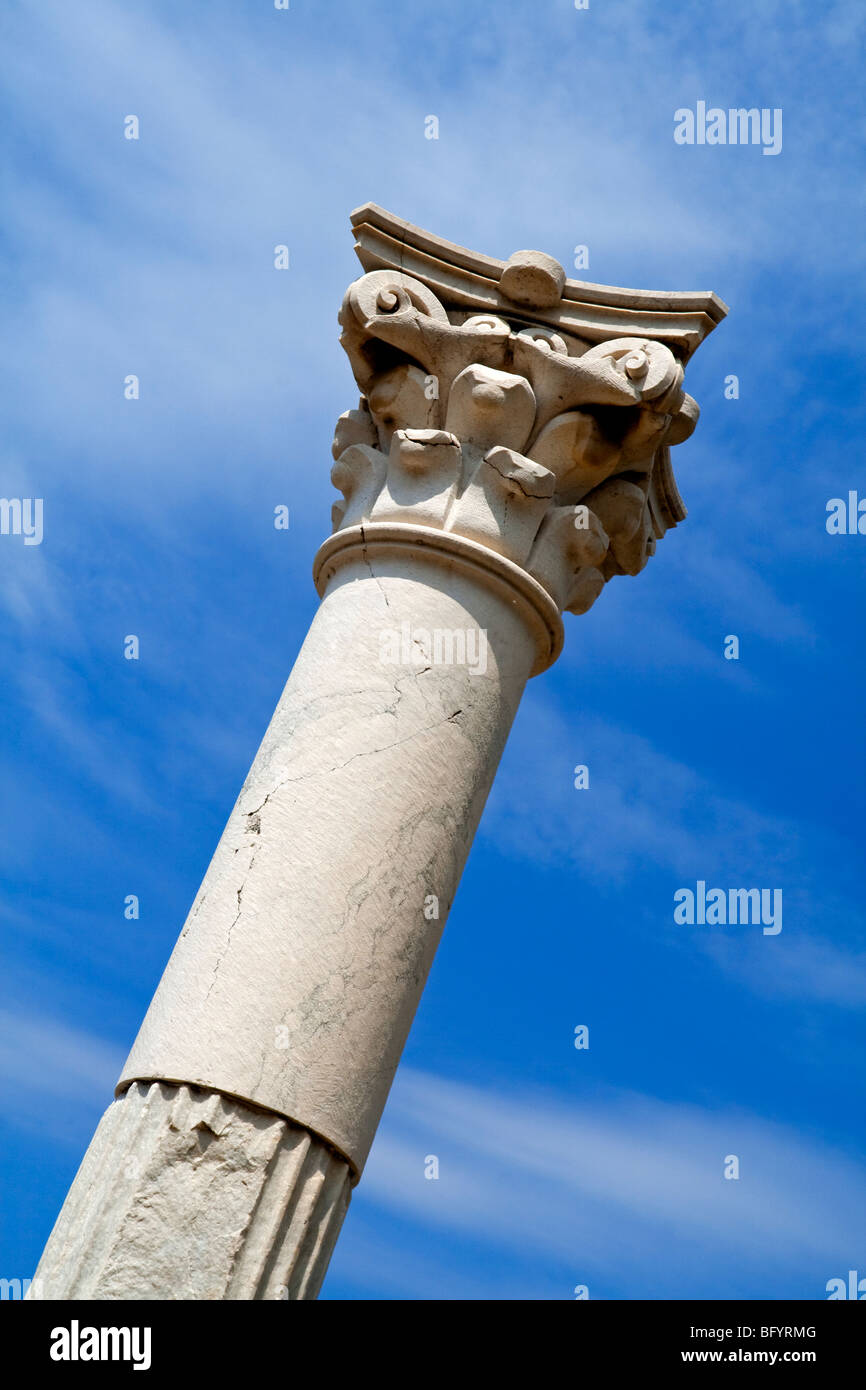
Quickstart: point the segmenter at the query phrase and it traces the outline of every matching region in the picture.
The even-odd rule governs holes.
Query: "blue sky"
[[[863,1105],[863,738],[862,537],[826,534],[826,501],[866,485],[862,461],[862,7],[846,3],[596,0],[582,13],[568,0],[398,5],[255,0],[27,5],[10,0],[0,21],[6,71],[1,117],[12,138],[3,174],[2,496],[44,498],[44,543],[1,536],[3,966],[0,1011],[0,1276],[30,1275],[185,916],[316,606],[310,561],[329,528],[332,423],[358,396],[337,340],[336,309],[356,269],[347,215],[368,199],[461,244],[497,257],[538,246],[571,267],[575,244],[589,246],[587,278],[603,283],[718,292],[732,309],[687,370],[703,419],[674,462],[689,514],[638,578],[612,582],[588,616],[569,619],[564,656],[527,690],[373,1150],[324,1287],[323,1298],[572,1298],[579,1283],[595,1298],[824,1298],[827,1279],[866,1267]],[[784,890],[783,932],[675,925],[672,894],[697,882]],[[783,151],[675,144],[673,112],[698,103],[783,109]],[[123,660],[125,634],[140,636],[141,660]],[[277,243],[290,246],[291,270],[273,270]],[[590,766],[590,789],[573,789],[575,764]],[[140,116],[140,141],[122,138],[128,113]],[[123,399],[126,374],[140,376],[140,400]],[[277,504],[290,506],[290,530],[272,528]],[[740,636],[740,661],[722,658],[729,633]],[[576,1025],[590,1026],[590,1050],[573,1048]],[[740,1180],[721,1176],[729,1153],[740,1156]],[[128,893],[141,898],[138,922],[122,915]],[[439,116],[439,141],[423,138],[426,115]],[[740,399],[724,399],[727,375],[739,376]],[[423,1177],[429,1153],[439,1156],[439,1180]]]

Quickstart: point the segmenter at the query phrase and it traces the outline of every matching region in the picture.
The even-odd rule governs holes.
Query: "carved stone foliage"
[[[699,407],[682,389],[683,365],[669,345],[644,336],[627,336],[594,343],[532,319],[558,300],[565,282],[561,266],[541,253],[520,251],[505,264],[498,286],[502,312],[475,312],[461,303],[444,303],[423,281],[397,269],[372,270],[349,286],[340,313],[341,339],[362,394],[358,409],[342,414],[335,429],[333,481],[344,497],[333,508],[334,530],[386,521],[430,527],[471,539],[525,568],[566,611],[587,612],[611,576],[639,573],[662,535],[686,515],[671,472],[669,446],[686,439],[695,427]]]

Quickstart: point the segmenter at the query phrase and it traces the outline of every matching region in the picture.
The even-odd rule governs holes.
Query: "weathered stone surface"
[[[516,303],[538,308],[549,308],[559,303],[566,281],[564,270],[554,258],[538,251],[519,251],[512,254],[500,277],[500,286],[506,297]]]
[[[102,1120],[48,1242],[33,1285],[43,1299],[125,1299],[184,1300],[311,1299],[317,1294],[351,1194],[349,1166],[314,1136],[277,1115],[259,1112],[236,1099],[188,1086],[137,1083],[109,1108]]]

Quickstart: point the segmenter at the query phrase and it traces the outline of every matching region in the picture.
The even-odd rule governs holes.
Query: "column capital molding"
[[[546,588],[526,570],[482,544],[452,532],[439,532],[429,527],[404,523],[374,522],[338,530],[322,544],[314,560],[313,577],[318,593],[323,597],[332,578],[345,564],[359,560],[368,563],[395,555],[399,560],[430,561],[461,572],[501,594],[511,605],[520,609],[534,634],[537,656],[529,675],[540,674],[556,661],[562,650],[564,633],[560,610]]]
[[[524,257],[540,257],[543,253],[518,251],[506,261],[471,251],[406,221],[370,201],[353,211],[350,218],[358,258],[366,272],[384,269],[399,270],[426,284],[441,301],[475,312],[525,311],[525,304],[513,297],[515,288],[527,290],[527,282],[513,273]],[[644,336],[668,343],[685,362],[728,312],[728,306],[712,291],[654,291],[604,285],[566,278],[560,266],[553,274],[563,287],[556,298],[538,304],[538,295],[529,298],[533,320],[595,343],[621,336]],[[549,270],[557,265],[552,257],[543,256]]]
[[[341,340],[362,395],[357,409],[344,412],[335,428],[332,480],[344,496],[331,511],[335,535],[317,557],[317,586],[326,556],[330,566],[356,542],[335,542],[343,531],[391,541],[378,527],[417,528],[428,551],[436,532],[444,555],[482,564],[477,549],[487,549],[487,571],[514,582],[513,568],[524,571],[519,590],[552,636],[549,609],[585,614],[615,575],[636,575],[655,551],[656,542],[687,515],[672,471],[670,449],[693,433],[700,410],[682,388],[685,361],[727,311],[716,295],[625,290],[568,280],[556,260],[542,252],[518,251],[505,262],[464,250],[369,204],[352,215],[358,255],[367,272],[349,286],[340,312]],[[536,670],[546,669],[562,642],[542,641]]]

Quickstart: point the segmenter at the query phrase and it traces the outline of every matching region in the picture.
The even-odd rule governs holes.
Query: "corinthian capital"
[[[362,395],[357,409],[342,415],[335,430],[333,481],[344,497],[334,505],[334,535],[316,564],[322,587],[337,557],[359,527],[367,547],[409,533],[395,528],[425,528],[417,543],[429,548],[435,529],[449,555],[486,552],[491,563],[515,567],[560,611],[586,612],[612,576],[638,574],[655,550],[657,540],[686,516],[671,467],[670,448],[689,437],[698,419],[698,404],[683,391],[684,368],[691,354],[727,311],[712,293],[664,293],[619,289],[568,280],[558,263],[542,252],[518,251],[505,263],[452,245],[368,203],[351,216],[365,273],[348,287],[340,313],[341,339]]]

